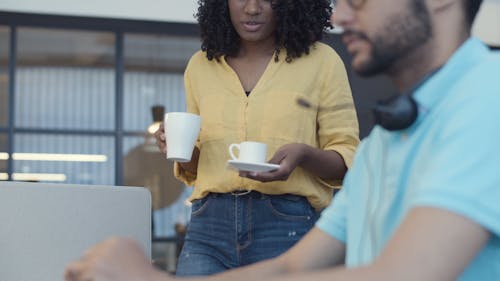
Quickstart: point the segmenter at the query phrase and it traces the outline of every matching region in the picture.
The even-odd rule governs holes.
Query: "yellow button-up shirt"
[[[190,199],[199,199],[211,192],[224,193],[242,189],[255,190],[265,194],[294,194],[306,197],[317,210],[322,209],[330,203],[332,196],[332,188],[340,186],[340,181],[325,181],[298,166],[286,181],[264,183],[240,177],[236,171],[227,169],[227,162],[230,158],[227,147],[232,143],[239,143],[245,141],[256,141],[268,144],[268,160],[283,144],[294,143],[302,143],[325,150],[334,150],[340,154],[349,168],[355,149],[359,142],[357,117],[344,65],[339,56],[327,45],[317,42],[309,53],[289,63],[285,61],[286,51],[282,51],[278,62],[271,60],[251,94],[247,97],[235,71],[226,63],[225,59],[208,61],[204,52],[198,52],[191,58],[184,75],[186,93],[187,111],[200,115],[202,120],[201,130],[197,145],[201,151],[196,175],[188,173],[176,164],[174,170],[175,175],[188,185],[194,185],[194,190]],[[298,98],[304,99],[312,104],[330,108],[330,110],[321,110],[300,107],[297,103]]]

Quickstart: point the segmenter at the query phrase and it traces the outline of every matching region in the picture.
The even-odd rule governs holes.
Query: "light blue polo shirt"
[[[347,175],[342,189],[331,204],[323,213],[316,226],[347,245],[346,263],[350,268],[372,262],[381,252],[410,209],[416,206],[430,206],[445,209],[474,220],[492,233],[492,237],[486,246],[467,268],[458,280],[500,280],[500,53],[491,52],[480,40],[471,38],[464,43],[443,67],[415,91],[414,95],[419,107],[419,116],[416,122],[406,130],[390,132],[377,125],[368,137],[360,144],[352,166]]]

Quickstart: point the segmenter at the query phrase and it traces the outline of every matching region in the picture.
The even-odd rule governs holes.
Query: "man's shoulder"
[[[456,79],[444,90],[450,93],[443,102],[439,103],[438,110],[434,110],[432,124],[438,125],[440,135],[445,136],[449,133],[455,133],[455,130],[471,132],[468,134],[457,134],[466,139],[470,136],[473,141],[480,135],[479,131],[490,133],[497,130],[498,125],[497,118],[500,105],[500,55],[492,53],[483,57],[468,69],[462,69],[463,74]]]
[[[461,92],[465,92],[472,91],[477,92],[477,98],[483,94],[490,95],[489,93],[495,92],[497,98],[500,98],[500,82],[499,78],[500,68],[500,52],[492,52],[486,56],[478,63],[473,67],[466,71],[465,75],[457,82],[458,89],[465,90]]]
[[[490,79],[494,79],[495,85],[500,83],[499,79],[500,67],[500,51],[492,51],[489,55],[485,57],[475,70],[473,68],[472,74],[482,78],[486,80]]]

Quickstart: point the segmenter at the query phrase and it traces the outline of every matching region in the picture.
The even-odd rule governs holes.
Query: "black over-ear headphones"
[[[375,123],[390,131],[394,131],[406,129],[414,123],[418,116],[418,107],[416,102],[410,94],[399,94],[393,96],[386,100],[378,101],[373,110],[375,119]]]
[[[389,131],[396,131],[405,129],[409,127],[414,123],[418,116],[418,104],[412,96],[416,90],[441,69],[442,66],[439,66],[426,75],[425,75],[423,79],[408,92],[403,94],[397,94],[385,100],[379,101],[377,103],[373,109],[375,120],[375,124],[377,124]]]

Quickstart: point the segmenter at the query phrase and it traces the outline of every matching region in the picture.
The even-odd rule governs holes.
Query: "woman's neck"
[[[241,42],[239,50],[236,56],[238,58],[253,58],[272,57],[276,49],[276,46],[274,38],[271,38],[270,40],[255,42]]]

